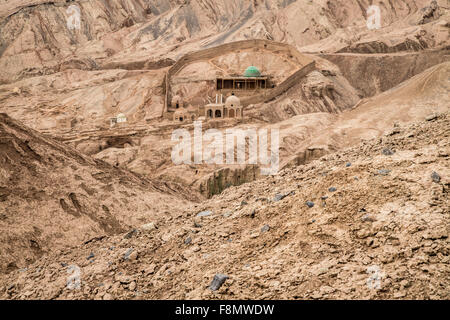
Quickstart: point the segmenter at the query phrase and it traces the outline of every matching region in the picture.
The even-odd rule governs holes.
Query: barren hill
[[[44,257],[27,268],[1,277],[2,297],[16,299],[30,298],[123,299],[248,299],[290,299],[357,298],[361,299],[400,298],[416,299],[420,298],[449,299],[449,197],[450,115],[445,113],[408,126],[396,126],[390,134],[343,151],[323,157],[306,165],[282,171],[278,176],[231,188],[191,210],[179,210],[176,218],[150,231],[141,229],[135,233],[106,237]],[[81,271],[81,290],[69,290],[66,286],[68,265],[77,265]],[[225,273],[229,278],[219,291],[213,292],[207,288],[216,273]]]
[[[25,266],[51,249],[60,249],[86,241],[99,236],[117,234],[151,221],[170,218],[172,205],[182,208],[190,203],[179,196],[174,196],[169,188],[163,185],[156,185],[142,177],[112,166],[102,161],[90,158],[63,144],[43,136],[37,132],[26,127],[4,114],[0,114],[0,266],[1,273]]]
[[[449,299],[448,235],[449,202],[450,0],[99,0],[0,0],[0,297],[10,299],[49,298],[144,299],[179,298],[191,299],[416,298]],[[193,119],[202,120],[204,131],[212,128],[225,135],[228,129],[280,129],[280,173],[270,177],[260,176],[259,164],[175,164],[170,157],[174,146],[171,134],[178,128],[193,133]],[[237,95],[242,117],[208,117],[205,106],[221,96]],[[225,273],[230,277],[218,292],[206,289],[215,273]],[[81,290],[70,290],[65,285],[71,271],[81,270]],[[369,27],[371,5],[380,9],[380,28]],[[178,95],[184,112],[198,112],[188,117],[174,117],[180,104],[171,102]],[[247,68],[256,73],[255,86],[247,85]]]

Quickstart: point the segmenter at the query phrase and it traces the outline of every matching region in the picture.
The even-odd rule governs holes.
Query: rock
[[[244,206],[248,204],[244,199],[241,203],[241,206]]]
[[[378,170],[378,174],[380,175],[384,175],[384,176],[388,175],[391,171],[392,170],[384,169],[380,169],[382,170]]]
[[[184,242],[187,246],[188,245],[192,243],[192,238],[191,237],[187,237]]]
[[[250,234],[250,238],[253,239],[257,238],[259,235],[259,233],[255,232],[254,232]]]
[[[89,260],[95,257],[95,255],[91,252],[89,256],[88,255],[87,260]]]
[[[402,280],[400,283],[401,287],[406,288],[410,287],[411,285],[411,284],[408,280],[404,279],[406,280]]]
[[[124,260],[127,260],[131,258],[131,254],[132,254],[134,250],[131,248],[129,249],[125,252],[125,253],[123,257],[124,257]]]
[[[149,267],[144,270],[145,275],[149,275],[154,274],[156,269],[156,265],[154,264],[152,264],[148,266]]]
[[[389,148],[385,148],[382,150],[382,154],[383,154],[387,156],[388,156],[392,155],[396,152],[394,151]]]
[[[198,246],[194,246],[192,249],[193,252],[198,252],[202,249]]]
[[[137,229],[133,229],[124,236],[124,239],[128,239],[133,238],[131,237],[137,233]]]
[[[357,238],[361,239],[365,239],[372,235],[372,234],[369,230],[363,229],[364,230],[359,230],[356,234]]]
[[[314,202],[310,201],[308,201],[307,200],[306,205],[310,208],[314,207]]]
[[[229,277],[227,275],[221,274],[216,274],[213,279],[209,287],[210,290],[213,291],[217,291],[224,283]]]
[[[230,217],[230,216],[233,214],[229,211],[226,212],[222,215],[226,218]]]
[[[265,225],[261,228],[261,232],[263,233],[266,232],[270,230],[270,226],[269,225]]]
[[[197,228],[202,228],[202,225],[195,221],[194,222],[194,227]]]
[[[328,70],[321,70],[321,73],[325,76],[336,76],[336,73],[334,71]]]
[[[280,201],[286,197],[288,195],[286,194],[276,194],[273,199],[274,202],[276,202]]]
[[[437,114],[434,114],[430,115],[426,117],[426,121],[432,121],[438,118],[438,115]]]
[[[333,187],[331,187],[327,190],[330,192],[334,192],[337,191],[337,188]]]
[[[168,242],[172,237],[173,236],[169,233],[165,233],[161,236],[161,240],[164,242]]]
[[[292,191],[290,192],[289,192],[282,194],[277,193],[274,197],[273,200],[273,202],[277,202],[280,201],[290,195],[294,195],[295,193],[296,192]]]
[[[203,212],[199,212],[197,215],[197,217],[203,217],[212,215],[212,212],[210,211],[201,211]]]
[[[437,172],[433,171],[431,175],[431,177],[433,181],[433,182],[438,183],[439,183],[441,179],[440,175]]]
[[[131,261],[135,261],[136,260],[138,256],[138,252],[137,251],[133,251],[129,256],[129,258],[127,258]]]
[[[135,283],[134,281],[130,283],[128,287],[128,288],[130,291],[134,291],[136,288],[136,281]]]
[[[361,216],[361,220],[364,222],[373,222],[377,220],[375,219],[371,216],[367,214],[365,214],[362,218]]]
[[[388,133],[387,132],[387,136],[392,136],[400,133],[401,131],[400,129],[396,128],[395,128],[392,130]]]
[[[345,166],[348,167],[352,166],[351,165],[350,161],[349,163],[348,161]]]
[[[157,228],[154,222],[151,222],[147,224],[141,226],[141,229],[144,231],[149,232],[153,230],[157,229]]]
[[[329,286],[323,286],[320,288],[320,292],[324,294],[330,294],[335,292],[337,290]]]
[[[394,293],[393,297],[396,299],[402,298],[406,296],[406,293],[404,292],[398,292]]]
[[[120,275],[122,274],[120,272],[117,276],[116,274],[116,283],[119,283],[118,284],[118,285],[116,284],[116,286],[120,285],[120,284],[124,284],[126,285],[132,282],[132,280],[128,277],[124,275]]]
[[[114,299],[112,295],[108,293],[107,293],[103,296],[103,300],[113,300]]]
[[[325,200],[328,199],[328,196],[323,196],[322,195],[321,200]]]

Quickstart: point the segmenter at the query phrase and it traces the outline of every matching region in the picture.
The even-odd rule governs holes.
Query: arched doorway
[[[184,118],[183,120],[183,117],[181,117],[179,118],[180,122],[183,122]]]
[[[207,116],[210,118],[214,117],[213,116],[212,110],[210,108],[207,112]]]
[[[234,118],[235,117],[235,113],[234,109],[230,109],[229,112],[229,116],[230,118]]]
[[[222,117],[221,110],[216,110],[215,113],[215,117],[217,118],[221,118]]]

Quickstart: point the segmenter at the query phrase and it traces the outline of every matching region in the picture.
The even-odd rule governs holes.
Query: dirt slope
[[[280,299],[367,298],[449,299],[449,199],[450,113],[445,113],[405,127],[394,127],[390,134],[337,153],[326,156],[309,164],[282,171],[280,175],[229,189],[192,210],[180,211],[175,219],[151,231],[139,230],[133,234],[108,237],[44,257],[27,268],[2,277],[2,297],[10,299],[38,298],[161,299],[218,299]],[[77,265],[81,271],[81,289],[67,290],[68,265]],[[213,292],[207,288],[216,272],[230,276],[220,290]],[[195,215],[204,210],[212,211],[209,216],[199,217]],[[307,201],[314,202],[312,207],[307,206]]]
[[[334,76],[325,76],[319,71],[312,72],[301,83],[297,84],[273,102],[249,106],[245,112],[252,120],[233,124],[236,129],[272,129],[276,128],[280,130],[280,167],[296,164],[303,164],[324,154],[355,145],[364,139],[370,139],[378,137],[390,130],[395,123],[405,123],[421,120],[431,113],[449,111],[450,99],[448,92],[450,88],[450,63],[446,62],[428,69],[396,87],[376,96],[358,101],[356,94],[337,71]],[[194,166],[186,165],[175,166],[169,159],[172,148],[175,144],[171,139],[172,125],[147,134],[140,140],[139,147],[119,148],[108,148],[95,156],[111,163],[117,161],[133,171],[144,173],[169,181],[174,180],[206,195],[216,194],[224,189],[216,186],[225,186],[230,183],[234,185],[254,180],[258,175],[259,170],[250,165],[240,167],[225,165],[218,166],[203,164]],[[333,73],[335,69],[329,68],[325,62],[319,69]],[[348,110],[336,110],[336,105],[347,105]],[[224,133],[231,124],[216,127]],[[192,130],[193,125],[183,125],[185,129]],[[210,124],[204,124],[202,129],[207,130]],[[205,142],[202,147],[206,148],[209,143]]]
[[[26,127],[4,114],[0,114],[0,272],[10,271],[24,266],[51,249],[59,249],[86,241],[96,236],[117,234],[136,226],[144,224],[150,220],[170,218],[170,209],[172,205],[182,207],[189,202],[174,196],[169,188],[155,185],[144,178],[81,154],[74,149],[50,139]]]
[[[305,0],[289,1],[267,0],[195,0],[189,1],[169,0],[80,1],[14,0],[2,0],[0,8],[0,83],[7,83],[32,76],[52,74],[71,68],[90,70],[109,68],[141,69],[166,66],[182,54],[228,42],[247,39],[266,39],[279,41],[302,47],[309,52],[335,52],[340,50],[361,52],[374,51],[404,50],[430,48],[448,44],[448,30],[445,26],[445,17],[448,23],[448,4],[446,0],[437,0],[438,8],[430,12],[431,0],[405,0],[397,1],[383,0],[379,2],[382,18],[382,26],[388,30],[380,32],[368,31],[366,25],[366,10],[372,2],[367,0],[359,1],[355,0],[315,1]],[[80,29],[69,29],[67,21],[73,13],[68,8],[71,4],[80,7]]]
[[[383,28],[371,31],[366,27],[367,11],[373,0],[75,0],[0,0],[0,298],[231,298],[449,298],[448,239],[448,169],[450,5],[447,0],[379,0]],[[245,119],[217,122],[211,121],[204,125],[224,131],[228,128],[281,128],[280,161],[285,170],[280,175],[255,182],[257,167],[218,165],[174,166],[171,160],[171,132],[181,127],[191,130],[192,126],[163,119],[167,72],[182,56],[222,44],[251,39],[267,39],[289,44],[315,61],[315,69],[270,102],[250,104],[244,111]],[[249,65],[261,64],[260,69],[280,82],[295,70],[289,55],[237,49],[226,54],[192,64],[173,78],[173,89],[184,93],[190,102],[205,102],[214,98],[214,79],[221,74],[240,73]],[[72,265],[78,265],[82,272],[82,290],[71,291],[64,288]],[[215,273],[224,272],[231,277],[216,295],[205,289]],[[80,29],[72,29],[67,25],[70,4],[80,7]],[[375,268],[382,274],[381,290],[368,290],[369,272]],[[109,128],[110,117],[124,112],[128,121],[123,127]],[[406,128],[399,127],[437,113],[442,115]],[[225,187],[246,183],[203,202],[197,200],[222,192]],[[213,214],[202,219],[193,217],[201,210],[211,210]],[[304,165],[332,151],[336,153]],[[304,201],[314,201],[314,207],[308,208]]]

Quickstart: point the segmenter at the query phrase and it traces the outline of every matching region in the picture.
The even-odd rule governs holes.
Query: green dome
[[[245,70],[244,75],[246,77],[260,77],[261,75],[260,71],[254,66],[250,66]]]

